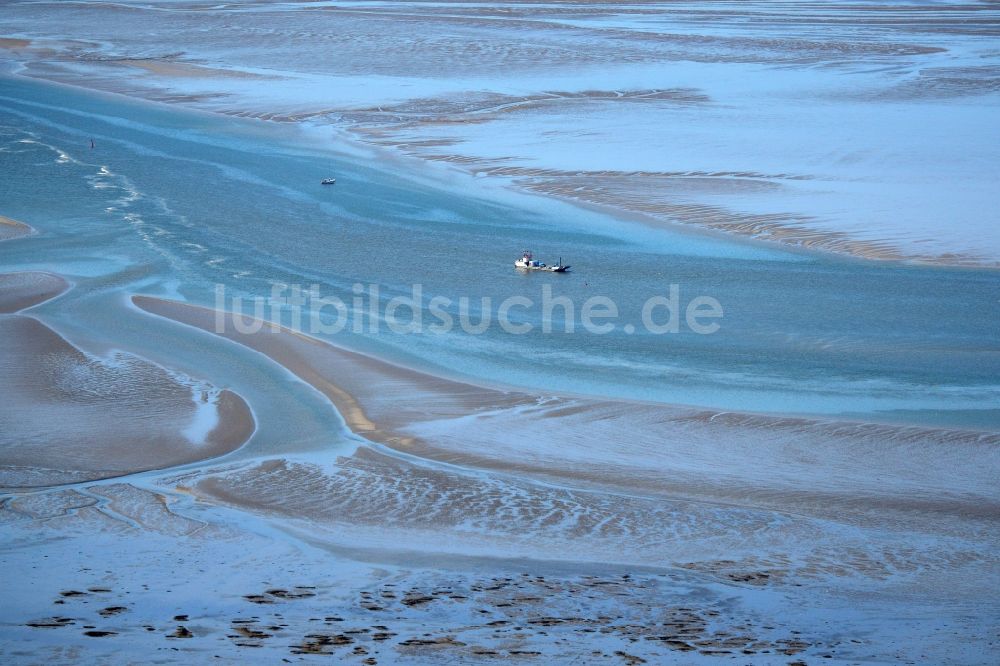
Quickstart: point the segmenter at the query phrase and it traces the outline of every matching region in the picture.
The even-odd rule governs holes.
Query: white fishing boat
[[[519,269],[528,270],[539,270],[560,273],[567,272],[571,266],[563,264],[560,256],[558,264],[553,266],[549,266],[533,258],[533,253],[529,250],[525,250],[522,257],[515,262],[515,267]]]
[[[332,185],[336,183],[336,179],[334,178],[326,178],[321,181],[322,186],[323,185]]]

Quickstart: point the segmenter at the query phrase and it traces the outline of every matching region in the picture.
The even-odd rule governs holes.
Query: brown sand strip
[[[0,38],[0,48],[11,49],[18,49],[30,46],[32,40],[13,38]]]
[[[215,333],[265,354],[323,393],[336,407],[352,430],[386,443],[405,444],[397,429],[415,422],[461,416],[479,411],[532,403],[537,400],[533,396],[481,387],[437,377],[395,365],[312,338],[285,328],[266,324],[257,333],[240,333],[234,325],[235,315],[185,303],[138,295],[132,298],[134,304],[149,312]],[[245,316],[244,327],[252,320]]]
[[[134,295],[133,302],[143,310],[220,335],[264,354],[328,396],[352,430],[373,441],[422,457],[469,467],[571,482],[575,486],[614,488],[664,497],[767,507],[825,516],[849,513],[870,517],[891,510],[919,516],[924,521],[932,514],[992,518],[1000,514],[997,498],[981,496],[982,478],[973,483],[976,466],[986,469],[995,464],[1000,435],[874,424],[829,422],[787,417],[723,413],[675,406],[582,398],[548,397],[484,388],[405,369],[268,323],[255,333],[237,332],[232,314],[184,303]],[[534,447],[532,441],[568,438],[566,446],[605,449],[611,454],[582,460],[553,446]],[[420,423],[453,419],[478,414],[428,438],[415,435]],[[917,487],[926,495],[916,498],[879,480],[894,478],[904,487]],[[658,461],[624,459],[636,445]],[[821,487],[816,480],[817,465],[839,482]],[[927,471],[942,468],[952,470],[945,476]],[[838,485],[855,487],[856,493],[846,493]],[[620,447],[619,439],[633,444]]]
[[[142,69],[152,74],[165,77],[178,78],[222,78],[259,79],[278,78],[247,72],[209,67],[188,63],[157,59],[124,59],[112,61],[114,63]]]
[[[35,231],[31,226],[4,216],[0,216],[0,241],[9,240],[20,237],[29,235]]]
[[[215,401],[219,421],[203,442],[191,442],[183,433],[196,415],[191,387],[180,383],[161,367],[127,354],[119,354],[109,363],[86,355],[40,321],[23,315],[0,316],[0,346],[5,350],[0,360],[0,384],[3,388],[3,399],[0,403],[0,482],[7,487],[35,487],[112,477],[145,470],[159,469],[221,456],[241,446],[255,430],[255,422],[248,405],[237,394],[223,390]]]
[[[0,313],[9,313],[16,312],[54,298],[68,289],[69,285],[62,277],[50,273],[40,272],[19,272],[15,273],[0,274]]]
[[[248,404],[241,396],[231,390],[225,389],[220,392],[216,402],[216,408],[218,415],[218,424],[206,435],[206,442],[212,450],[219,452],[205,457],[215,457],[236,449],[248,440],[256,428],[256,423]]]

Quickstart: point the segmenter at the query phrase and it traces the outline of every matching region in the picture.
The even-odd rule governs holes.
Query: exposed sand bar
[[[265,354],[320,391],[331,400],[352,430],[384,443],[405,445],[408,438],[400,436],[399,427],[416,422],[446,417],[459,417],[473,412],[535,403],[535,398],[527,394],[506,392],[436,377],[388,363],[375,358],[340,348],[283,327],[263,323],[258,333],[240,333],[234,324],[235,315],[179,302],[139,295],[132,298],[135,304],[146,311],[221,335]],[[244,324],[254,322],[250,317],[240,317]]]
[[[194,64],[156,59],[123,59],[114,63],[142,69],[151,74],[171,78],[239,78],[266,79],[271,77],[236,70],[207,67]]]
[[[51,299],[65,291],[69,285],[62,277],[50,273],[40,272],[19,272],[15,273],[0,274],[0,313],[12,313],[41,303]]]
[[[107,359],[89,357],[38,320],[24,315],[0,316],[0,344],[5,352],[0,359],[0,382],[5,396],[0,404],[0,487],[34,487],[111,477],[216,457],[238,448],[255,430],[255,422],[247,404],[236,394],[186,382],[161,368],[129,354],[117,354]],[[190,441],[183,433],[197,416],[197,400],[213,403],[217,419],[203,441]]]
[[[25,48],[31,45],[31,40],[14,38],[0,38],[0,48],[9,49],[16,49]]]
[[[925,521],[931,516],[996,520],[1000,515],[1000,503],[986,470],[997,468],[1000,437],[991,434],[714,412],[664,405],[582,398],[550,397],[478,387],[409,370],[278,327],[265,325],[256,333],[238,333],[232,315],[197,306],[136,295],[132,300],[141,309],[220,335],[265,354],[325,394],[339,410],[352,430],[370,439],[414,455],[465,466],[664,496],[769,507],[826,516],[852,513],[861,520],[882,520],[890,512]]]
[[[797,249],[833,252],[871,259],[997,268],[1000,244],[986,211],[991,209],[996,154],[988,140],[999,79],[994,44],[1000,27],[995,8],[988,3],[716,3],[677,1],[668,3],[380,3],[358,8],[320,3],[269,3],[176,7],[88,3],[84,13],[76,3],[14,3],[5,16],[17,28],[0,50],[22,75],[229,115],[326,127],[361,141],[466,171],[623,218],[686,233],[710,231]]]
[[[443,557],[437,553],[395,564],[391,555],[367,551],[371,558],[341,557],[292,537],[275,537],[275,526],[289,521],[264,522],[255,514],[236,514],[174,494],[165,497],[157,490],[118,483],[22,495],[0,506],[0,516],[9,536],[0,547],[0,561],[7,571],[31,571],[31,576],[9,576],[0,613],[5,663],[30,663],[20,655],[61,648],[48,664],[143,662],[155,653],[166,663],[191,663],[209,651],[224,663],[276,663],[320,657],[332,663],[555,663],[597,663],[622,664],[643,662],[586,658],[597,649],[639,656],[647,663],[701,663],[691,641],[703,652],[743,649],[745,655],[800,657],[827,650],[826,640],[807,617],[779,615],[784,606],[776,603],[765,612],[733,604],[731,589],[701,586],[701,593],[693,598],[689,586],[633,567],[568,565],[490,558],[469,569],[470,558]],[[907,631],[925,642],[905,644],[912,653],[935,655],[923,645],[942,647],[933,632]],[[838,633],[870,639],[871,627],[862,632],[838,622]],[[80,633],[88,625],[116,632],[103,638]],[[101,567],[65,566],[77,561],[100,561]],[[174,633],[179,624],[190,631],[182,641]],[[663,635],[676,632],[685,635],[671,644]],[[966,623],[947,627],[950,636],[964,629]],[[968,654],[980,645],[962,641]]]
[[[29,225],[0,215],[0,241],[8,240],[32,234],[34,230]]]
[[[702,194],[712,188],[735,195],[740,189],[765,188],[771,183],[766,179],[742,181],[726,176],[699,180],[685,176],[678,177],[631,173],[574,173],[534,175],[531,169],[524,169],[528,177],[514,178],[521,187],[576,203],[614,211],[655,227],[675,228],[681,224],[767,242],[774,242],[810,250],[838,253],[876,261],[905,261],[922,264],[992,268],[1000,267],[1000,262],[969,253],[922,254],[912,251],[904,252],[891,241],[856,238],[845,232],[813,226],[817,221],[809,216],[791,213],[756,214],[732,210],[722,206],[690,202],[691,192]],[[483,168],[485,173],[519,173],[514,167]],[[671,184],[679,184],[678,193],[670,192]]]

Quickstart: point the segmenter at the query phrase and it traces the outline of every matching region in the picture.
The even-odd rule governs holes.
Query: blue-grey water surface
[[[378,284],[383,300],[422,286],[425,307],[432,296],[492,298],[494,308],[511,295],[535,300],[535,308],[513,310],[512,318],[536,325],[528,335],[511,335],[494,324],[483,335],[435,334],[353,333],[350,324],[335,342],[436,372],[557,392],[574,392],[739,410],[810,414],[994,429],[1000,424],[1000,277],[992,271],[903,265],[799,253],[735,241],[652,229],[538,198],[494,191],[461,174],[407,174],[408,165],[351,151],[320,130],[209,116],[15,78],[1,78],[0,91],[0,214],[30,223],[40,235],[0,245],[2,270],[44,269],[64,274],[76,284],[73,292],[39,310],[60,331],[196,366],[198,345],[157,338],[127,303],[126,294],[147,293],[213,305],[215,285],[225,285],[227,296],[270,296],[272,284],[320,285],[320,293],[352,303],[354,284]],[[682,306],[698,294],[715,297],[725,309],[719,332],[710,335],[645,333],[638,319],[644,300],[668,292],[670,283],[679,285]],[[598,335],[578,331],[543,333],[540,304],[543,285],[581,305],[590,295],[610,296],[621,312],[613,333]],[[518,273],[511,264],[527,246],[544,262],[561,257],[575,269],[568,275]],[[319,186],[320,178],[337,176],[334,187]],[[239,385],[240,373],[233,369],[226,379]],[[626,322],[637,326],[634,335],[623,331]],[[437,321],[424,309],[424,325]]]

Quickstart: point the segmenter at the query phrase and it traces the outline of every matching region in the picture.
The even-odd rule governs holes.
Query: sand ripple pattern
[[[284,460],[266,461],[245,470],[210,476],[196,484],[197,491],[223,501],[295,519],[305,519],[354,545],[371,543],[405,550],[459,552],[680,567],[740,585],[763,586],[785,584],[792,580],[822,581],[834,578],[915,581],[947,571],[967,571],[983,577],[997,564],[996,558],[981,551],[976,542],[945,536],[926,548],[916,548],[905,532],[895,533],[811,519],[780,512],[709,503],[628,496],[538,484],[495,475],[416,465],[362,447],[353,457],[339,459],[335,466]],[[391,529],[392,541],[382,542],[385,529]],[[719,561],[719,551],[737,557]]]
[[[105,3],[15,4],[4,13],[13,35],[0,51],[30,75],[248,118],[336,126],[370,142],[427,160],[442,161],[477,174],[499,176],[506,167],[530,169],[554,155],[559,178],[507,177],[527,189],[585,204],[606,207],[659,224],[688,225],[800,247],[878,259],[996,267],[998,247],[982,247],[983,223],[973,211],[987,208],[989,180],[982,170],[996,155],[974,158],[948,138],[923,149],[930,155],[912,157],[909,138],[885,144],[885,132],[864,130],[896,125],[895,103],[921,104],[920,113],[936,118],[941,103],[957,104],[962,114],[977,115],[1000,90],[994,41],[1000,33],[1000,15],[994,3],[685,2],[391,3],[352,5],[317,3],[232,4],[197,6],[156,3],[125,6]],[[773,178],[643,176],[613,163],[614,158],[644,145],[659,147],[662,155],[645,157],[668,168],[635,169],[640,172],[743,172],[749,157],[790,162],[768,171],[821,181],[804,192],[780,176]],[[704,157],[693,146],[714,141],[718,127],[772,116],[776,141],[743,147],[740,135]],[[960,132],[969,119],[949,114],[913,133]],[[946,240],[940,216],[961,213],[969,234]],[[559,129],[539,132],[516,150],[489,138],[530,134],[547,121]],[[798,150],[782,151],[783,126],[801,123],[812,128],[795,139]],[[717,81],[757,80],[759,84],[725,98],[729,88]],[[914,196],[949,202],[934,210],[914,203]],[[617,145],[618,135],[634,132],[644,141]],[[832,131],[840,140],[821,145],[812,139]],[[608,141],[588,144],[584,138],[609,131]],[[592,168],[597,153],[606,153],[607,168]],[[687,128],[681,134],[659,133],[664,125]],[[791,76],[772,90],[772,78]],[[915,175],[912,162],[925,164]],[[938,196],[926,196],[931,183]]]

